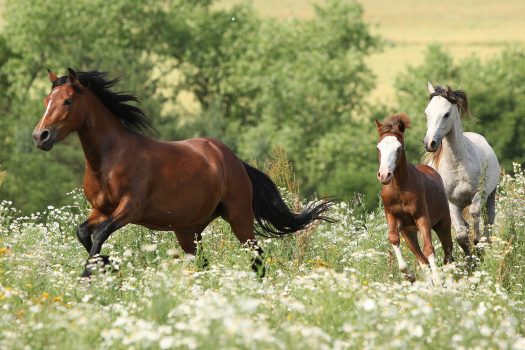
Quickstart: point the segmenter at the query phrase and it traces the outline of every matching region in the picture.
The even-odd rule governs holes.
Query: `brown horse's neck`
[[[118,152],[120,147],[126,139],[131,137],[132,132],[127,129],[119,119],[108,110],[106,106],[89,93],[89,98],[91,98],[85,119],[85,123],[78,131],[79,138],[83,149],[88,167],[95,172],[99,172],[101,169],[103,158],[110,156]]]
[[[400,158],[393,175],[393,178],[390,184],[396,188],[405,188],[409,180],[408,179],[408,163],[406,159],[406,155],[404,149],[402,149],[400,153]]]

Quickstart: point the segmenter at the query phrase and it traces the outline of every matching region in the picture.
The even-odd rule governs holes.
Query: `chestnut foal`
[[[389,230],[388,237],[392,245],[401,271],[408,280],[415,281],[415,277],[408,272],[407,264],[401,255],[399,231],[403,235],[410,249],[416,256],[429,284],[440,285],[440,277],[436,266],[431,236],[431,227],[436,231],[444,251],[444,264],[453,261],[452,252],[453,246],[451,234],[451,222],[447,198],[442,180],[438,172],[426,165],[414,166],[407,162],[404,147],[404,130],[410,126],[409,118],[404,114],[396,114],[381,122],[374,120],[380,137],[377,147],[379,152],[380,166],[377,176],[382,185],[381,194]],[[417,231],[420,231],[423,242],[423,252],[418,244]]]

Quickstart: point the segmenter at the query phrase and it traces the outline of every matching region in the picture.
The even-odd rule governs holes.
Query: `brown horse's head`
[[[396,114],[386,119],[382,123],[376,120],[375,122],[379,136],[379,141],[377,147],[379,154],[380,166],[377,175],[378,180],[384,185],[389,184],[392,179],[395,170],[403,158],[400,156],[403,151],[404,145],[404,130],[410,126],[410,119],[404,114]]]
[[[85,114],[81,112],[86,110],[81,97],[84,89],[77,77],[76,71],[68,67],[68,75],[60,78],[54,73],[48,70],[48,76],[52,84],[52,90],[44,99],[45,112],[33,131],[33,138],[36,146],[40,149],[48,151],[52,148],[55,143],[62,140],[71,132],[79,129],[84,124]]]

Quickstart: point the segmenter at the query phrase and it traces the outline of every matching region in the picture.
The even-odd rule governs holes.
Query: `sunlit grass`
[[[522,348],[525,344],[525,274],[525,221],[525,174],[518,169],[515,177],[506,176],[500,185],[494,238],[475,271],[469,273],[462,252],[455,248],[456,264],[444,269],[443,287],[428,288],[414,258],[403,245],[403,250],[412,271],[418,275],[418,282],[412,285],[402,280],[386,236],[386,224],[381,208],[366,214],[359,202],[337,204],[331,214],[338,222],[317,225],[294,237],[260,240],[266,252],[267,277],[260,281],[250,269],[251,253],[242,248],[224,221],[215,221],[204,233],[203,253],[210,262],[210,269],[199,269],[194,261],[185,258],[172,233],[151,231],[131,224],[113,235],[104,247],[104,252],[110,254],[117,272],[96,274],[90,281],[79,280],[86,253],[75,237],[75,226],[85,218],[87,207],[79,191],[72,194],[70,207],[51,208],[28,217],[19,217],[8,201],[0,204],[0,348],[109,349],[147,348],[158,349],[276,348],[287,349],[404,348],[454,349],[461,348]],[[443,258],[439,243],[435,241],[438,258]],[[286,193],[287,200],[291,203],[296,199],[292,193]]]

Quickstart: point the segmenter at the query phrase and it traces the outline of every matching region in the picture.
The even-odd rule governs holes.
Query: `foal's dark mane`
[[[382,126],[379,129],[381,135],[386,133],[390,133],[395,134],[399,136],[403,136],[405,129],[410,128],[410,120],[407,115],[403,113],[399,113],[391,116],[387,118],[382,122]]]
[[[457,105],[460,113],[460,117],[466,116],[470,116],[470,112],[467,94],[465,90],[453,90],[448,84],[445,88],[439,86],[435,86],[434,91],[429,97],[430,101],[434,96],[440,96],[446,99],[451,103]]]
[[[149,132],[154,131],[151,120],[141,108],[127,103],[130,102],[140,102],[137,96],[123,92],[116,92],[111,90],[120,80],[119,78],[111,79],[107,78],[107,73],[96,71],[89,71],[85,72],[77,72],[77,77],[80,83],[94,93],[113,114],[130,130],[136,133],[142,134]],[[62,76],[53,82],[52,88],[71,82],[68,76]]]

